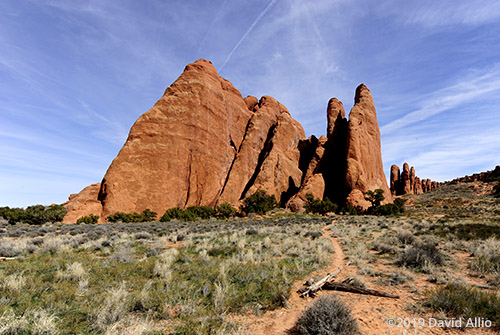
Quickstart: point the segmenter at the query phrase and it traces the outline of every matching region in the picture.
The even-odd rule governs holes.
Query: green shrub
[[[383,194],[385,192],[381,189],[375,189],[374,191],[368,190],[366,193],[365,200],[369,201],[371,203],[372,207],[378,207],[380,206],[382,201],[386,199],[385,198]]]
[[[222,218],[226,218],[234,217],[237,211],[237,210],[228,203],[227,202],[219,205],[216,209],[216,217]]]
[[[174,207],[167,210],[164,214],[160,219],[161,222],[165,222],[170,221],[174,219],[185,221],[192,221],[196,220],[196,218],[195,214],[191,211],[187,211],[182,209],[178,207]]]
[[[323,199],[325,200],[315,199],[313,195],[314,194],[309,193],[307,194],[306,195],[306,203],[304,204],[304,208],[306,212],[306,213],[310,213],[324,215],[331,212],[335,212],[338,208],[337,204],[332,203],[328,198]]]
[[[341,208],[339,212],[342,213],[353,215],[357,215],[363,211],[360,209],[349,204],[346,204]]]
[[[148,219],[144,221],[154,221],[158,214],[156,212],[152,211],[148,208],[142,212],[142,215]]]
[[[67,212],[63,205],[58,205],[45,206],[41,205],[34,205],[26,208],[27,209],[19,208],[14,208],[4,207],[0,208],[0,216],[9,221],[10,224],[15,224],[20,222],[33,225],[40,225],[49,222],[59,222],[63,219]]]
[[[277,207],[278,204],[274,195],[268,195],[265,191],[261,190],[255,192],[255,193],[244,199],[243,203],[240,209],[243,213],[247,214],[251,213],[264,214],[269,211]]]
[[[133,213],[129,213],[117,212],[108,216],[107,219],[108,222],[116,223],[117,222],[129,223],[134,222],[149,222],[154,220],[154,219],[157,215],[157,213],[150,210],[151,209],[146,209],[140,214],[135,212]]]
[[[449,283],[444,286],[427,291],[427,300],[426,305],[436,311],[443,311],[452,316],[470,318],[481,317],[497,324],[500,324],[500,299],[495,292],[484,292],[466,285],[457,283]]]
[[[214,217],[216,213],[216,211],[214,208],[206,206],[190,206],[185,209],[185,212],[189,212],[186,215],[189,217],[194,216],[194,218],[209,219],[210,217]]]
[[[300,317],[297,321],[296,328],[299,334],[304,335],[350,335],[359,333],[356,321],[351,315],[349,309],[339,300],[335,297],[329,296],[321,296],[318,300],[313,303]]]
[[[84,216],[79,218],[76,223],[79,224],[83,224],[81,223],[88,224],[95,224],[98,222],[99,216],[91,214],[88,216]]]
[[[383,195],[384,191],[381,189],[377,189],[374,191],[369,190],[366,193],[365,201],[366,200],[370,201],[371,205],[366,211],[366,214],[373,215],[395,215],[404,212],[404,206],[405,200],[401,198],[395,199],[393,203],[381,205],[381,202],[386,199]]]

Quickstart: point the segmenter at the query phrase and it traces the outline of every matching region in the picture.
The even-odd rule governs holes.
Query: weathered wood
[[[0,257],[0,261],[11,260],[19,259],[16,257]]]
[[[334,278],[337,275],[352,262],[348,261],[347,263],[332,273],[328,273],[327,276],[324,277],[317,282],[312,285],[308,287],[305,290],[302,288],[297,291],[300,293],[300,297],[309,296],[314,297],[315,293],[323,287],[323,285]]]
[[[323,289],[334,290],[343,291],[362,294],[378,296],[399,299],[399,296],[395,295],[391,295],[391,294],[376,290],[370,289],[361,288],[350,285],[349,285],[342,283],[332,282],[328,282],[323,285]]]

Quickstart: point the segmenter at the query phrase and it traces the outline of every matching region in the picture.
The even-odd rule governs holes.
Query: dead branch
[[[349,285],[342,283],[332,282],[328,282],[323,285],[323,289],[334,290],[343,291],[361,294],[371,295],[391,298],[398,299],[399,299],[399,296],[395,295],[391,295],[391,294],[376,290],[370,289],[361,288],[350,285]]]
[[[332,273],[326,274],[328,275],[324,277],[317,282],[306,288],[299,289],[298,292],[300,293],[300,297],[309,296],[314,297],[316,292],[322,288],[324,284],[331,280],[337,275],[352,262],[348,261],[347,263]]]

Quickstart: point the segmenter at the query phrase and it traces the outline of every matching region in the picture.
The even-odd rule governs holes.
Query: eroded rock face
[[[91,214],[100,216],[102,211],[102,206],[100,201],[98,201],[98,194],[102,183],[96,183],[88,186],[83,189],[77,194],[70,194],[68,202],[64,203],[63,205],[68,212],[63,219],[63,223],[76,223],[79,217],[87,216]],[[102,221],[102,218],[99,219]]]
[[[364,208],[368,208],[371,204],[364,199],[364,194],[369,190],[381,189],[384,191],[385,203],[392,202],[391,192],[390,192],[383,169],[381,153],[380,133],[376,116],[376,112],[370,90],[362,83],[356,90],[355,103],[349,115],[348,129],[347,134],[347,158],[346,181],[346,187],[349,193],[347,199],[347,203]]]
[[[214,206],[222,202],[228,202],[235,206],[247,195],[256,190],[264,189],[279,200],[299,188],[303,172],[298,168],[300,155],[298,144],[305,136],[303,129],[298,122],[292,119],[286,108],[273,98],[265,96],[259,102],[255,97],[249,96],[243,99],[240,93],[230,82],[219,76],[212,64],[204,60],[200,60],[187,66],[182,74],[165,92],[162,98],[148,111],[139,117],[131,129],[127,141],[113,161],[101,183],[95,202],[102,205],[101,218],[116,212],[140,212],[147,208],[160,213],[171,207],[184,207],[196,205]]]
[[[220,76],[209,61],[201,60],[187,66],[182,74],[165,92],[161,99],[148,111],[139,117],[131,129],[126,143],[113,161],[101,183],[89,186],[76,196],[72,196],[66,206],[69,210],[65,223],[91,213],[103,217],[116,212],[140,212],[147,208],[161,214],[168,208],[204,205],[213,207],[226,201],[237,207],[244,198],[259,190],[264,190],[295,211],[302,211],[306,194],[310,193],[316,198],[328,198],[340,204],[346,203],[364,208],[371,204],[363,198],[368,190],[383,189],[386,203],[393,200],[383,172],[379,131],[374,103],[369,89],[363,84],[356,89],[355,104],[347,121],[342,103],[333,97],[329,102],[327,109],[327,136],[305,138],[304,130],[283,105],[272,97],[264,96],[259,100],[251,95],[243,99],[239,91],[229,82]],[[398,177],[390,177],[400,185],[398,168]]]
[[[102,182],[99,198],[103,205],[103,215],[106,216],[117,211],[130,212],[139,212],[147,208],[160,213],[171,207],[183,207],[197,205],[207,205],[212,206],[216,204],[237,151],[243,140],[247,124],[253,114],[249,110],[239,91],[226,80],[220,77],[211,63],[203,59],[187,66],[182,74],[165,92],[162,98],[147,112],[140,116],[131,129],[127,141],[107,171]]]

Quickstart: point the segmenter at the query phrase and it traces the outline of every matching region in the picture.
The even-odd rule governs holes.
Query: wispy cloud
[[[500,18],[500,2],[493,0],[459,1],[448,0],[442,1],[429,1],[422,1],[416,2],[409,8],[413,7],[413,11],[407,11],[408,15],[408,23],[412,23],[421,24],[430,27],[434,27],[454,25],[475,25],[486,24],[498,21]]]
[[[458,106],[465,103],[469,103],[485,97],[485,96],[495,92],[500,95],[500,64],[496,64],[492,67],[472,74],[452,85],[432,93],[428,96],[423,98],[418,109],[406,114],[400,118],[389,123],[381,127],[381,132],[385,133],[389,133],[404,127],[427,119],[443,112],[449,111]]]

